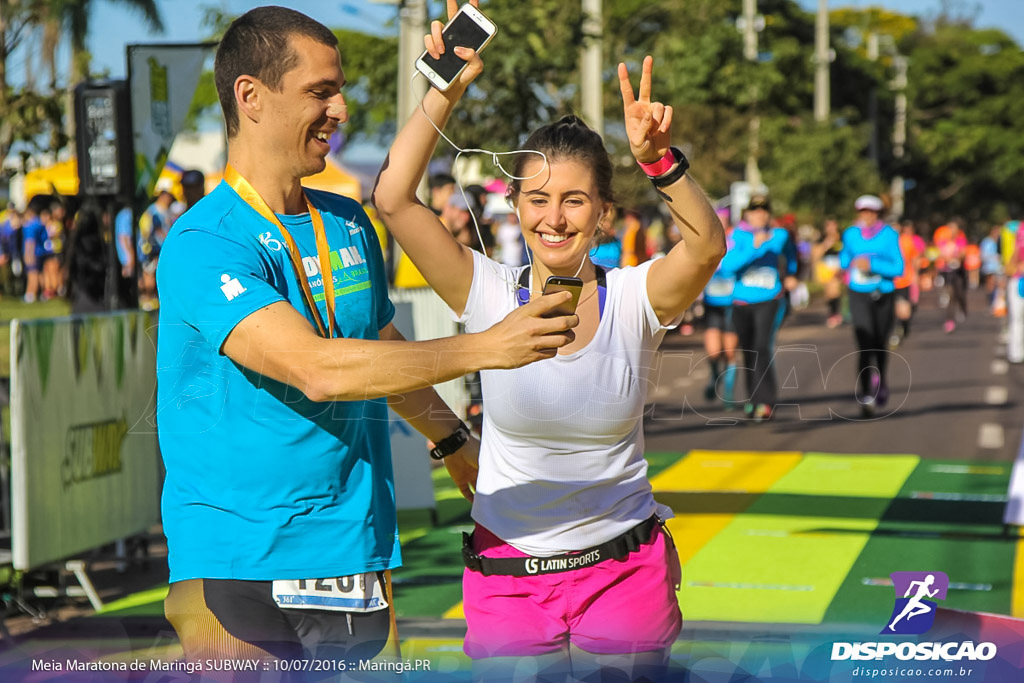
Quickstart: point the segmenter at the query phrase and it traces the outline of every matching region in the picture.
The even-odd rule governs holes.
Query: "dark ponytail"
[[[592,169],[601,201],[606,202],[614,202],[612,187],[613,166],[600,136],[576,115],[569,115],[535,130],[524,143],[523,148],[542,152],[546,155],[549,162],[560,161],[577,161]],[[530,162],[536,159],[538,155],[525,153],[517,155],[513,175],[519,177],[525,176],[524,168]],[[514,205],[521,189],[521,180],[512,180],[506,193],[506,199]]]

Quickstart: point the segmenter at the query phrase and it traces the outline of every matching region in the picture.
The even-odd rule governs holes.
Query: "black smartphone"
[[[547,314],[546,317],[566,316],[575,314],[579,301],[583,286],[583,282],[580,278],[572,277],[550,276],[545,283],[543,290],[544,295],[562,291],[568,291],[572,294],[572,298],[568,301],[560,305]]]

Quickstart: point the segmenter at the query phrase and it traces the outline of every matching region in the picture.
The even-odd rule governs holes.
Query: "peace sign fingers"
[[[670,139],[670,129],[673,109],[660,102],[651,102],[653,74],[653,58],[649,55],[643,60],[640,83],[639,98],[634,95],[627,68],[623,62],[618,65],[618,73],[623,101],[625,125],[631,149],[636,159],[642,163],[650,163],[663,157],[667,152]]]

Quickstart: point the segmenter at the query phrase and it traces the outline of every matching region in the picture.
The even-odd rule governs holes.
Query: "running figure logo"
[[[948,576],[944,572],[934,571],[932,572],[893,572],[891,576],[896,595],[895,605],[886,627],[879,633],[908,635],[925,633],[932,627],[938,604],[927,598],[944,600],[949,586]]]

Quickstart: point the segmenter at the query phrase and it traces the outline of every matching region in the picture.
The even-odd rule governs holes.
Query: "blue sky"
[[[331,27],[345,27],[379,33],[388,19],[395,17],[397,10],[395,5],[376,4],[367,0],[267,0],[263,3],[244,0],[158,0],[167,29],[164,34],[151,34],[139,17],[126,11],[120,3],[99,0],[94,2],[95,12],[91,19],[92,33],[89,43],[96,69],[107,69],[112,77],[123,77],[125,73],[125,44],[142,42],[195,42],[203,39],[209,31],[201,26],[204,7],[216,6],[234,15],[261,4],[278,4],[302,11]],[[980,27],[999,27],[1013,35],[1020,44],[1024,44],[1024,0],[964,0],[964,5],[981,7],[977,22]],[[829,0],[832,8],[849,6],[864,7],[880,5],[896,11],[927,16],[936,13],[940,0]],[[817,0],[798,0],[809,9],[817,8]]]

